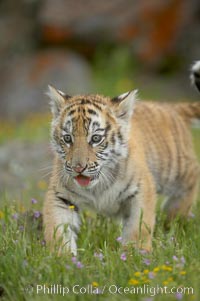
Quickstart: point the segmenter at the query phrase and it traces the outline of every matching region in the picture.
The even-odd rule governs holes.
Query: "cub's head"
[[[129,137],[129,132],[134,105],[136,98],[136,91],[132,91],[112,99],[97,95],[89,95],[69,96],[58,90],[50,86],[48,94],[51,100],[51,109],[53,114],[52,127],[52,145],[62,163],[62,174],[73,178],[74,182],[80,187],[90,188],[99,183],[100,185],[107,186],[114,182],[119,166],[120,161],[126,157],[128,151],[127,144]]]

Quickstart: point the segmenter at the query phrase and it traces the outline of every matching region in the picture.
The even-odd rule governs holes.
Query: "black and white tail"
[[[198,61],[196,61],[193,65],[191,69],[191,78],[192,84],[194,84],[200,92],[200,60]]]

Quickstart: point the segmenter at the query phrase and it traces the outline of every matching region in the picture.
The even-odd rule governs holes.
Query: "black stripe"
[[[99,103],[98,105],[94,99],[92,101],[87,99],[82,99],[80,103],[77,104],[79,105],[83,105],[88,104],[92,105],[101,111],[102,111],[102,109],[99,105]]]
[[[71,121],[70,120],[66,122],[66,124],[62,127],[62,131],[63,130],[67,132],[68,131],[71,124]]]
[[[100,123],[95,121],[94,123],[93,121],[92,128],[93,132],[94,131],[96,126],[97,128],[100,127]]]
[[[96,153],[99,154],[105,157],[108,157],[110,155],[106,153],[105,153],[102,151]]]
[[[98,115],[97,112],[92,109],[88,109],[88,113],[92,115]]]
[[[96,153],[96,158],[102,160],[103,161],[107,160],[107,159],[103,157],[103,155]]]
[[[66,205],[69,207],[70,206],[74,206],[74,211],[78,212],[79,210],[77,206],[70,201],[64,198],[57,195],[57,198],[61,201]],[[61,208],[63,208],[62,206]]]
[[[78,100],[74,103],[73,103],[66,107],[65,111],[69,111],[71,109],[76,106],[79,107],[78,110],[79,113],[80,111],[80,106],[83,105],[88,104],[95,107],[100,111],[102,112],[102,108],[101,105],[100,107],[101,103],[94,100],[91,101],[87,99],[81,99],[83,100]]]
[[[73,109],[71,110],[66,114],[69,116],[75,113],[76,111],[77,110]]]
[[[200,80],[198,78],[198,81],[196,77],[195,82],[196,86],[200,92]]]
[[[198,71],[194,71],[193,73],[195,77],[196,78],[200,79],[200,75],[199,70]]]
[[[92,104],[93,106],[97,108],[101,113],[102,111],[102,110],[101,106],[97,105],[99,104],[93,103]]]
[[[108,142],[106,140],[101,146],[101,150],[104,151],[106,150],[108,146]]]
[[[82,99],[80,103],[82,105],[88,104],[92,104],[90,100],[86,99]]]
[[[106,123],[105,134],[111,129],[111,124],[108,122]]]
[[[124,199],[120,202],[120,211],[123,212],[123,218],[124,220],[130,217],[131,209],[131,202],[135,197],[138,194],[139,190],[136,190],[135,193],[129,195]]]
[[[120,192],[117,198],[118,200],[122,195],[123,194],[127,191],[131,184],[133,179],[131,177],[131,179],[126,186],[123,191]]]
[[[97,131],[105,132],[105,129],[103,128],[98,128]]]
[[[118,157],[122,156],[120,155],[122,154],[117,152],[113,149],[111,149],[110,152],[111,153],[117,156]]]
[[[123,141],[123,137],[119,129],[117,133],[118,138],[120,141],[121,144]]]
[[[113,132],[111,136],[111,140],[112,144],[115,144],[115,133]]]

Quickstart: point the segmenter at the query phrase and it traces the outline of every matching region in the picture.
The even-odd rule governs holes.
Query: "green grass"
[[[34,212],[41,208],[41,204],[31,204],[26,204],[29,209],[28,217],[20,212],[20,208],[12,204],[6,205],[1,212],[0,273],[0,285],[3,291],[2,300],[64,300],[117,300],[121,300],[121,295],[126,300],[144,300],[158,287],[190,287],[194,288],[194,295],[183,295],[182,300],[199,300],[200,244],[200,233],[199,226],[200,210],[199,205],[195,213],[195,218],[188,220],[187,223],[181,225],[175,222],[168,233],[163,231],[162,220],[158,221],[154,236],[154,250],[152,254],[142,254],[131,247],[124,251],[120,244],[116,239],[120,234],[119,227],[112,221],[96,216],[90,215],[86,212],[82,217],[82,229],[79,239],[79,252],[77,260],[81,263],[73,262],[73,257],[69,255],[58,257],[54,254],[50,254],[48,249],[43,243],[43,236],[40,226],[41,218],[34,218]],[[140,286],[144,287],[149,288],[149,294],[144,295],[129,293],[115,293],[116,287],[133,290]],[[54,284],[68,288],[70,292],[64,297],[57,294],[47,294],[47,287],[51,288]],[[177,296],[157,294],[153,300],[178,300]],[[102,290],[106,286],[104,294],[95,295],[90,292],[93,284],[93,291],[97,288]],[[46,293],[37,290],[37,284],[39,288],[46,286]],[[122,253],[126,253],[126,260],[121,259]],[[19,215],[17,220],[14,214],[16,211]],[[101,254],[102,260],[95,254]]]
[[[49,113],[39,113],[35,114],[28,114],[27,117],[19,121],[12,121],[0,120],[0,145],[5,142],[13,139],[17,139],[26,141],[30,141],[30,142],[46,140],[49,136],[49,130],[51,117]]]

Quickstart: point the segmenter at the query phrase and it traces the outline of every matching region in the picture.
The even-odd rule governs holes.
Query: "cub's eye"
[[[91,137],[91,142],[94,143],[98,143],[102,140],[102,136],[100,135],[96,135],[98,134],[94,135]]]
[[[63,136],[64,141],[69,144],[70,143],[72,143],[72,139],[71,135],[67,134]]]

